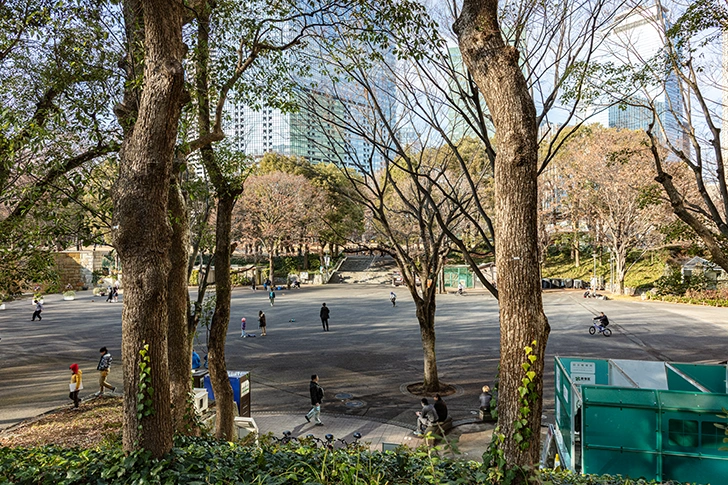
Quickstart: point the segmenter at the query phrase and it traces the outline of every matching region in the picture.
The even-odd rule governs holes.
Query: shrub
[[[684,294],[687,289],[687,286],[683,280],[681,269],[672,265],[669,269],[667,274],[659,278],[655,283],[655,288],[657,296],[674,295],[680,296]]]
[[[424,447],[413,450],[402,448],[392,452],[372,452],[360,447],[330,450],[305,443],[276,444],[268,437],[261,437],[261,448],[217,441],[209,438],[177,437],[172,451],[160,460],[152,459],[147,452],[136,452],[125,455],[118,441],[92,449],[50,447],[26,448],[0,448],[0,483],[49,484],[119,484],[236,483],[281,484],[317,483],[322,485],[399,484],[423,485],[429,484],[459,483],[492,485],[483,464],[472,461],[440,458],[435,450]],[[555,485],[646,485],[657,483],[652,481],[624,479],[620,477],[577,475],[567,472],[543,470],[537,472],[541,483]]]

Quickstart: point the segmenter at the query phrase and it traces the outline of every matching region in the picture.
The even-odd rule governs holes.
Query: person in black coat
[[[305,418],[309,423],[313,417],[317,426],[324,426],[320,419],[320,408],[324,395],[324,391],[317,381],[319,381],[318,376],[312,374],[309,388],[312,407],[310,411],[305,416]]]
[[[434,407],[436,412],[438,416],[438,422],[443,422],[447,420],[448,414],[447,406],[438,393],[434,397]]]
[[[323,329],[323,331],[329,331],[329,322],[328,324],[329,316],[330,312],[328,306],[327,308],[326,303],[323,303],[320,312],[320,318],[322,323]]]

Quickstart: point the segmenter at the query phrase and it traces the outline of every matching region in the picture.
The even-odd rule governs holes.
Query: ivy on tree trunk
[[[123,445],[125,450],[146,449],[159,458],[171,449],[173,432],[170,408],[169,375],[167,347],[168,327],[168,275],[170,267],[169,254],[172,232],[168,216],[168,203],[171,171],[184,85],[182,62],[184,51],[182,40],[182,4],[176,0],[143,0],[138,3],[129,0],[124,6],[128,32],[137,32],[143,14],[144,50],[144,83],[138,98],[138,110],[133,117],[123,118],[129,112],[117,111],[126,133],[120,153],[120,172],[114,188],[114,244],[119,253],[124,273],[125,296],[122,317],[122,358],[124,370],[124,389]],[[146,341],[148,345],[149,375],[153,392],[147,391],[152,400],[153,412],[139,416],[136,409],[139,404],[140,353]]]
[[[461,14],[454,26],[464,60],[485,99],[497,133],[498,147],[494,170],[495,182],[495,241],[500,311],[501,350],[498,410],[500,431],[504,439],[501,447],[508,469],[533,466],[539,461],[544,357],[549,328],[543,309],[538,254],[537,193],[538,144],[535,107],[519,63],[519,52],[513,47],[504,43],[499,26],[497,0],[465,0]],[[520,388],[526,375],[523,365],[529,363],[533,392],[538,396],[523,415]],[[525,350],[535,342],[530,354],[537,358],[531,363]]]

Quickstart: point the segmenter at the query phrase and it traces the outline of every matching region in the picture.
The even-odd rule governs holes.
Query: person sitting
[[[594,318],[594,322],[598,325],[603,329],[607,327],[609,325],[609,321],[606,315],[602,312],[600,312],[600,315]]]
[[[417,428],[414,434],[420,436],[424,434],[427,428],[438,421],[438,416],[433,405],[425,398],[421,398],[422,410],[416,413],[417,417]]]
[[[434,408],[438,416],[437,422],[441,423],[446,421],[448,417],[448,411],[447,406],[438,393],[434,397]]]
[[[482,392],[479,397],[480,404],[479,409],[484,412],[490,412],[491,403],[492,399],[492,395],[490,392],[490,387],[486,385],[482,387]]]

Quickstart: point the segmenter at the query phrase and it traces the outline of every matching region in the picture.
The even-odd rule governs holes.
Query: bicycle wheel
[[[589,328],[589,333],[592,335],[594,335],[596,331],[595,327],[593,326]]]
[[[611,329],[605,328],[603,332],[603,333],[605,337],[609,337],[612,333]]]

